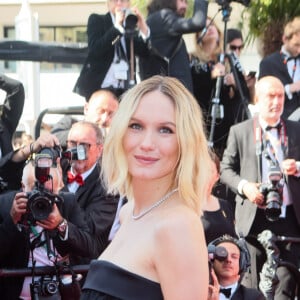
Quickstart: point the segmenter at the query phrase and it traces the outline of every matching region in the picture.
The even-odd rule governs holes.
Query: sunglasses
[[[235,45],[230,45],[229,47],[231,51],[236,51],[237,50],[241,51],[244,47],[244,45],[237,46]]]

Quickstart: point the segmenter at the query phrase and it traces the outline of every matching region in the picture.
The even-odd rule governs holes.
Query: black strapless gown
[[[89,271],[82,290],[81,300],[155,300],[163,299],[161,288],[159,283],[155,282],[126,270],[110,262],[101,260],[92,260]]]

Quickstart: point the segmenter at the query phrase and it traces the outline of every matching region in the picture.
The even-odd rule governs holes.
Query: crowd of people
[[[270,271],[273,284],[268,290],[262,289],[261,279],[267,254],[256,238],[262,231],[269,230],[277,235],[300,238],[300,205],[296,199],[300,190],[300,18],[296,17],[285,25],[281,50],[261,60],[258,77],[252,72],[246,74],[239,61],[244,42],[241,31],[233,28],[224,33],[207,14],[208,0],[195,0],[191,18],[186,18],[187,0],[150,0],[146,19],[128,0],[107,0],[108,13],[104,15],[92,14],[87,21],[88,55],[73,90],[85,98],[84,115],[81,121],[65,116],[48,132],[35,139],[29,136],[11,143],[23,110],[25,91],[21,82],[0,74],[0,87],[6,94],[0,117],[0,270],[12,269],[15,274],[0,272],[0,299],[83,299],[152,299],[197,299],[201,300],[248,299],[294,300],[299,282],[286,266],[282,266]],[[278,245],[279,258],[300,269],[300,243],[282,243]],[[194,52],[189,53],[183,38],[184,33],[194,33]],[[74,270],[76,266],[83,266],[79,275]],[[46,271],[40,267],[53,267]]]

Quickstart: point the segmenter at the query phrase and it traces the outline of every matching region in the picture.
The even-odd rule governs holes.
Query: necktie
[[[221,291],[219,292],[224,294],[226,298],[229,298],[231,295],[231,288],[222,288],[219,290]]]
[[[68,171],[67,176],[67,182],[69,183],[73,183],[74,181],[78,183],[81,187],[84,183],[83,179],[81,175],[82,174],[73,175],[71,171]]]

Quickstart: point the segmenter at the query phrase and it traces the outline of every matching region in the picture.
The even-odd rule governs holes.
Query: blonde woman
[[[142,82],[127,92],[121,102],[119,109],[113,119],[110,131],[105,143],[102,161],[103,178],[107,183],[109,192],[118,193],[127,197],[129,201],[122,209],[120,216],[121,226],[111,243],[98,260],[92,262],[83,290],[82,299],[104,299],[108,296],[112,299],[149,299],[153,300],[160,299],[172,300],[181,299],[207,299],[208,287],[208,273],[207,252],[202,225],[199,217],[206,194],[211,164],[207,143],[203,128],[201,111],[195,100],[188,90],[175,78],[155,76]]]

